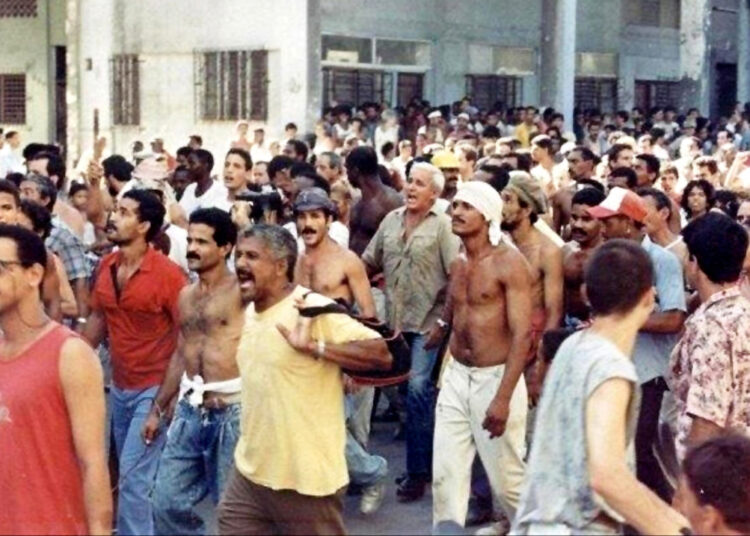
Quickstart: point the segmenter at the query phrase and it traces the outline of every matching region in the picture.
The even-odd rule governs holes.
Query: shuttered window
[[[195,54],[197,115],[202,120],[235,120],[246,119],[263,121],[267,119],[268,111],[268,53],[264,50],[247,51],[243,50],[230,50],[226,51],[200,51]]]
[[[492,75],[468,75],[466,78],[466,93],[471,97],[472,101],[479,109],[488,111],[494,108],[496,103],[500,103],[505,107],[514,107],[522,105],[523,80],[519,77]]]
[[[26,78],[24,74],[0,74],[0,123],[11,124],[25,124],[26,120]]]
[[[617,79],[607,78],[576,78],[575,83],[575,106],[584,112],[592,109],[596,109],[603,113],[614,113],[617,109]]]
[[[37,16],[37,0],[0,0],[0,18],[9,18],[13,17],[28,18]]]
[[[140,121],[139,63],[137,55],[128,54],[112,57],[112,99],[113,121],[114,125],[138,125]]]

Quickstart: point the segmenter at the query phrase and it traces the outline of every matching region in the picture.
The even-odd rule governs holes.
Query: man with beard
[[[559,327],[563,314],[563,290],[564,286],[562,252],[561,248],[534,226],[539,214],[544,213],[545,199],[541,183],[527,173],[515,171],[510,173],[510,181],[502,193],[503,203],[503,229],[509,231],[514,242],[529,263],[532,271],[532,284],[531,288],[532,306],[531,327],[532,346],[528,356],[530,364],[536,357],[537,348],[543,332]],[[529,378],[529,390],[532,401],[536,402],[541,386],[535,381],[533,373]]]
[[[292,282],[298,253],[296,240],[283,227],[259,224],[242,231],[237,243],[236,271],[243,303],[248,305],[237,355],[242,382],[242,414],[241,433],[235,453],[235,466],[218,509],[218,524],[220,534],[343,534],[342,503],[337,493],[347,482],[345,443],[342,367],[353,370],[388,369],[392,359],[385,343],[379,335],[345,314],[325,314],[310,318],[302,317],[305,308],[329,305],[332,301]]]
[[[567,154],[567,159],[569,174],[574,183],[568,187],[562,188],[550,198],[553,214],[553,230],[564,238],[569,236],[568,226],[571,214],[571,203],[573,195],[584,188],[591,187],[597,188],[603,192],[604,188],[594,177],[595,169],[600,159],[588,148],[581,146],[577,146]]]
[[[120,200],[107,227],[107,238],[120,248],[101,260],[92,294],[91,313],[83,331],[84,336],[95,349],[107,333],[109,337],[113,371],[113,378],[110,394],[112,417],[112,434],[119,461],[119,490],[116,527],[119,534],[153,535],[153,519],[150,495],[165,435],[161,434],[147,446],[142,439],[141,432],[177,344],[178,332],[178,297],[186,279],[179,267],[165,256],[149,245],[162,227],[165,209],[157,197],[145,190],[130,190]]]
[[[153,498],[156,534],[206,534],[205,522],[195,511],[195,506],[209,494],[216,505],[226,483],[233,460],[233,453],[239,433],[240,399],[240,382],[236,359],[236,352],[243,324],[243,307],[236,278],[230,271],[226,263],[236,240],[237,231],[229,215],[220,209],[198,209],[190,216],[187,257],[189,268],[198,274],[199,281],[181,290],[179,301],[180,334],[177,350],[172,357],[166,376],[154,399],[141,435],[148,445],[158,437],[165,412],[174,397],[179,393],[174,419],[171,426],[176,432],[168,435],[159,466]]]
[[[461,185],[452,204],[452,230],[462,241],[465,252],[452,263],[448,305],[443,312],[440,324],[433,329],[427,346],[436,346],[448,327],[452,328],[450,347],[453,359],[447,366],[437,404],[434,444],[433,495],[433,525],[450,522],[463,526],[466,518],[470,487],[472,461],[477,452],[487,472],[494,498],[511,520],[515,514],[525,470],[524,464],[527,405],[526,387],[522,375],[528,357],[531,308],[531,277],[527,261],[514,247],[502,242],[500,224],[503,204],[499,194],[488,184],[475,181]]]
[[[584,268],[595,249],[603,243],[601,222],[588,213],[587,208],[597,206],[605,199],[605,195],[596,188],[586,187],[575,194],[572,199],[572,203],[570,223],[571,231],[571,241],[567,243],[563,249],[563,269],[565,289],[564,300],[565,324],[574,327],[589,319],[589,308],[585,301],[582,291],[582,287],[584,280]]]
[[[374,319],[377,315],[364,264],[354,253],[338,244],[330,237],[329,228],[332,222],[334,206],[322,189],[310,188],[299,193],[294,206],[298,234],[304,242],[305,250],[298,259],[295,270],[295,282],[336,301],[342,302],[352,309],[355,305],[360,316]],[[358,388],[347,381],[347,437],[346,450],[347,464],[352,481],[363,488],[360,509],[364,514],[372,514],[381,506],[385,493],[384,479],[387,474],[387,462],[383,457],[370,455],[365,449],[369,432],[369,422],[374,396],[374,388]]]
[[[349,153],[345,163],[348,179],[351,184],[362,192],[362,199],[352,208],[350,246],[356,254],[361,256],[372,238],[375,234],[382,220],[389,212],[403,204],[403,198],[393,189],[383,184],[379,177],[377,156],[373,149],[368,147],[357,147]]]

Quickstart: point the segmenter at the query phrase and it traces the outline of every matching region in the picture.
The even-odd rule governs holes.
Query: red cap
[[[647,215],[647,209],[645,203],[638,195],[631,191],[620,187],[615,187],[610,190],[609,194],[605,200],[597,206],[586,209],[590,215],[598,219],[605,219],[613,216],[620,215],[628,217],[637,222],[643,223]]]

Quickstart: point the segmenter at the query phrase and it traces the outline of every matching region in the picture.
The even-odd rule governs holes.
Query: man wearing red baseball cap
[[[654,284],[657,296],[655,309],[639,333],[633,353],[634,360],[642,394],[641,408],[636,433],[636,466],[638,479],[654,491],[663,499],[670,503],[672,491],[653,452],[653,445],[656,441],[662,399],[667,388],[665,380],[670,354],[678,339],[687,313],[681,261],[672,253],[651,241],[645,231],[644,223],[647,213],[647,208],[643,199],[633,192],[624,188],[613,187],[604,201],[597,206],[588,208],[589,214],[603,221],[603,234],[606,240],[619,238],[638,241],[648,254],[654,267]],[[628,274],[622,274],[623,284],[628,284]]]

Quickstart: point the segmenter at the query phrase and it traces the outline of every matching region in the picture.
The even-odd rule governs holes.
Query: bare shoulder
[[[351,250],[339,246],[337,256],[347,269],[364,268],[364,263],[360,257],[355,253]]]
[[[63,387],[82,384],[97,378],[101,382],[102,372],[101,365],[96,354],[89,344],[81,338],[76,336],[71,336],[63,342],[60,352],[60,376]]]
[[[492,265],[499,278],[505,282],[526,280],[530,280],[531,274],[531,267],[525,256],[518,250],[505,244],[500,244],[495,250],[492,255]]]
[[[543,255],[543,260],[548,257],[554,257],[559,256],[561,259],[562,253],[562,248],[556,244],[553,240],[541,232],[537,230],[537,235],[539,239],[539,243],[541,247],[541,251]]]

